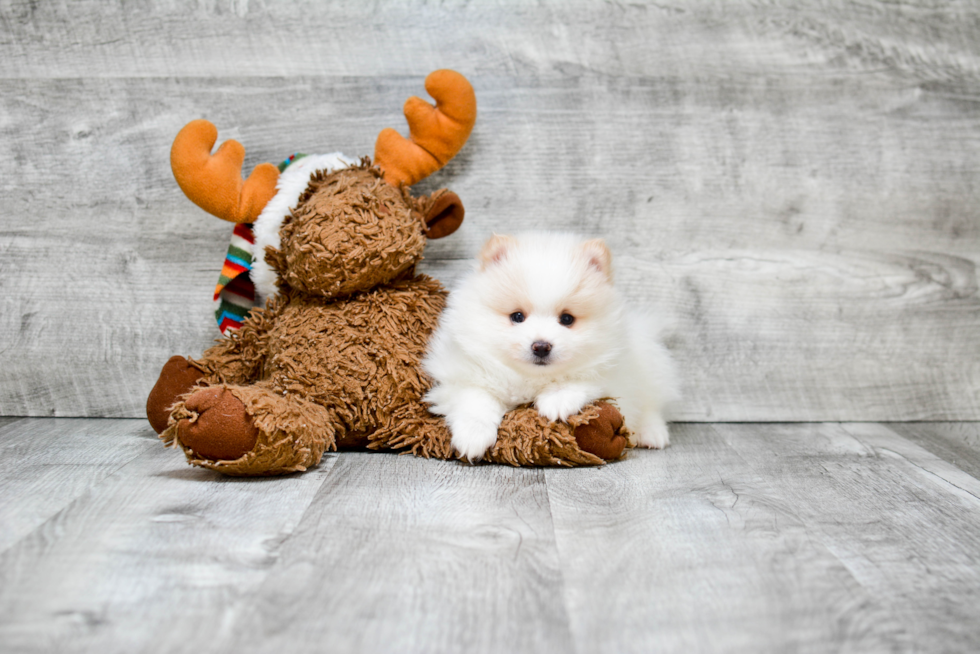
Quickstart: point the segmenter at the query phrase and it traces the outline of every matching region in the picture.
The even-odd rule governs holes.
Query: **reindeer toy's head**
[[[251,283],[263,299],[284,288],[329,298],[364,290],[412,272],[428,238],[446,237],[459,227],[465,213],[457,195],[444,190],[416,199],[406,189],[444,166],[463,146],[476,120],[476,102],[472,87],[462,75],[446,69],[429,74],[425,88],[436,101],[435,107],[414,96],[403,107],[412,134],[409,141],[390,128],[382,131],[377,139],[374,161],[351,159],[339,154],[293,156],[278,167],[267,163],[258,165],[245,181],[240,174],[245,150],[237,141],[227,141],[211,156],[218,130],[203,119],[187,124],[176,137],[171,152],[172,170],[187,197],[211,214],[238,224],[214,298],[221,303],[216,314],[222,331],[237,328],[256,298]]]

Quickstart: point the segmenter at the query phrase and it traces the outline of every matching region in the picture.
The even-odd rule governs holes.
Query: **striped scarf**
[[[239,329],[256,301],[255,288],[250,276],[254,246],[254,237],[251,223],[235,224],[232,237],[215,291],[214,298],[216,305],[215,314],[219,329],[223,335],[230,331]]]
[[[250,275],[254,253],[253,223],[241,223],[235,225],[232,237],[214,294],[215,314],[220,332],[225,335],[231,330],[239,330],[251,310],[257,303],[255,288]],[[302,153],[295,153],[278,165],[281,174],[291,163],[307,155]]]

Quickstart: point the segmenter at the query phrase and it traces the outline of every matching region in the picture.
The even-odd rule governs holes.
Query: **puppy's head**
[[[539,232],[523,234],[516,237],[496,235],[485,244],[479,256],[474,292],[479,304],[472,319],[481,321],[479,348],[527,374],[554,376],[597,364],[617,347],[614,328],[620,319],[620,304],[612,284],[611,254],[602,239],[584,240],[571,234]]]

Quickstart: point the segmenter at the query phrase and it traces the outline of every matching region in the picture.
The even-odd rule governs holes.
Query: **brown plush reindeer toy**
[[[252,271],[256,288],[268,301],[196,360],[171,357],[146,402],[148,418],[165,443],[179,445],[191,463],[232,475],[277,475],[316,466],[325,450],[349,447],[408,452],[427,457],[452,458],[451,436],[442,418],[429,413],[422,399],[429,386],[419,364],[445,301],[446,292],[436,280],[413,272],[428,238],[446,237],[459,227],[465,213],[457,195],[442,189],[427,197],[413,197],[406,188],[444,166],[464,144],[476,119],[476,100],[468,80],[454,71],[440,70],[427,77],[426,86],[437,106],[412,97],[404,106],[412,137],[408,141],[389,128],[379,135],[374,162],[349,160],[338,154],[300,157],[281,172],[272,164],[261,164],[244,183],[240,173],[245,150],[232,140],[210,155],[218,132],[208,121],[195,121],[184,127],[173,142],[173,172],[186,196],[206,210],[228,221],[254,224],[255,254]],[[515,465],[590,465],[621,456],[628,439],[619,414],[610,404],[596,403],[565,423],[550,423],[530,407],[520,407],[505,417],[496,446],[487,453],[487,460]]]

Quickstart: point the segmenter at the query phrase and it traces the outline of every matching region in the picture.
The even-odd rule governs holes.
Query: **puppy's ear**
[[[612,254],[602,238],[588,240],[581,245],[581,249],[587,260],[589,267],[604,275],[607,280],[611,282],[613,277],[612,264]]]
[[[509,251],[517,245],[517,240],[511,236],[494,234],[484,245],[479,254],[478,259],[480,263],[480,269],[484,270],[490,266],[506,259]]]

